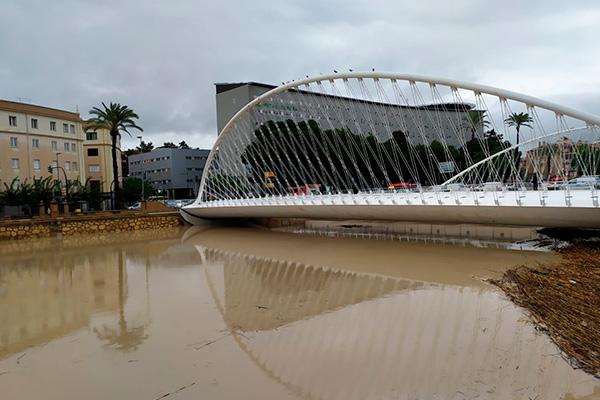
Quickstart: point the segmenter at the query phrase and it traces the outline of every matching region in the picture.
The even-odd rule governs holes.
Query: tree
[[[515,127],[517,135],[516,138],[516,143],[517,151],[520,141],[520,131],[521,127],[527,127],[531,128],[531,124],[535,121],[528,113],[522,113],[524,112],[518,113],[514,112],[507,118],[503,121],[510,127]]]
[[[111,102],[107,107],[105,103],[101,103],[103,108],[93,107],[89,113],[95,117],[90,119],[91,124],[90,129],[95,130],[102,128],[108,129],[111,137],[111,150],[113,170],[114,191],[116,208],[121,208],[122,205],[120,193],[120,187],[118,177],[118,166],[121,160],[117,158],[117,140],[121,135],[121,131],[126,132],[131,136],[130,129],[144,130],[135,123],[140,118],[134,111],[127,106]]]
[[[155,148],[154,147],[152,142],[145,143],[147,142],[141,141],[140,145],[136,147],[138,155],[140,153],[146,153],[151,151]]]
[[[179,142],[179,148],[184,149],[188,149],[190,148],[188,144],[184,141],[180,141],[182,142]]]
[[[486,119],[486,111],[476,110],[468,110],[466,115],[467,117],[467,127],[471,133],[471,140],[474,140],[476,132],[481,128],[483,129],[489,127],[490,123]]]
[[[162,146],[160,147],[165,148],[177,148],[178,146],[172,142],[164,142]]]
[[[518,113],[514,112],[503,121],[510,127],[515,127],[517,135],[516,136],[516,144],[514,152],[514,159],[515,167],[518,172],[519,169],[519,164],[521,156],[519,151],[520,135],[520,131],[521,127],[527,127],[531,128],[531,125],[534,121],[532,117],[527,113]]]
[[[136,202],[141,200],[142,188],[142,179],[134,177],[128,177],[123,179],[122,198],[126,204],[132,204]],[[146,196],[150,196],[154,194],[154,189],[148,181],[144,181],[144,192]]]
[[[132,155],[139,154],[140,152],[139,146],[133,149],[127,149],[121,153],[128,157]]]

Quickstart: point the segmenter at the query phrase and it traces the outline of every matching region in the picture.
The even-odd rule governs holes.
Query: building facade
[[[270,120],[278,121],[290,119],[297,122],[312,119],[328,127],[348,129],[348,121],[353,121],[351,129],[356,133],[371,133],[380,138],[385,138],[387,127],[393,131],[403,131],[412,144],[429,144],[435,140],[445,142],[449,145],[459,148],[471,139],[472,135],[482,136],[484,127],[480,122],[473,133],[469,120],[468,113],[482,113],[475,109],[473,104],[463,103],[451,103],[431,105],[410,106],[364,100],[294,89],[280,96],[282,101],[265,101],[255,107],[250,118],[257,125]],[[240,83],[216,83],[217,130],[219,134],[231,118],[248,103],[277,86],[254,82],[242,82]],[[323,120],[323,108],[336,110],[325,124]],[[389,126],[385,126],[384,119],[388,120]],[[459,135],[451,134],[458,130]],[[419,124],[420,120],[426,123]]]
[[[570,139],[565,137],[554,143],[539,143],[538,146],[527,151],[522,161],[522,169],[527,177],[533,177],[536,173],[542,178],[548,180],[554,178],[567,179],[571,179],[578,176],[578,172],[576,156],[578,147],[585,144],[582,142],[574,142]],[[593,149],[600,149],[600,144],[594,143],[590,145]]]
[[[194,198],[197,194],[202,175],[210,150],[200,149],[158,148],[149,152],[128,156],[129,177],[136,177],[150,183],[152,187],[171,198]]]
[[[90,181],[91,186],[98,189],[103,192],[111,192],[113,185],[113,169],[111,148],[112,148],[111,138],[108,129],[101,129],[93,130],[89,128],[89,122],[83,122],[82,126],[85,133],[85,140],[83,143],[83,149],[85,168],[85,175]],[[119,182],[122,180],[122,174],[120,138],[117,138],[117,163]]]
[[[83,149],[84,136],[80,117],[78,113],[29,104],[0,100],[0,190],[4,190],[4,184],[9,185],[18,182],[22,183],[36,179],[52,176],[64,183],[65,175],[68,180],[85,180]],[[48,172],[48,167],[52,167],[52,172]]]

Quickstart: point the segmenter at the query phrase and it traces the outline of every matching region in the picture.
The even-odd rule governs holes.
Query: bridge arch
[[[314,77],[288,83],[257,97],[236,113],[220,133],[207,160],[196,201],[190,208],[211,208],[225,206],[273,206],[322,205],[328,201],[340,205],[397,203],[431,205],[445,205],[445,192],[455,193],[453,204],[462,205],[465,191],[475,206],[488,202],[492,205],[502,205],[500,192],[516,191],[514,206],[528,205],[530,197],[543,207],[555,203],[569,207],[583,201],[598,208],[596,180],[592,177],[600,174],[600,117],[526,95],[489,86],[421,75],[372,72],[350,72]],[[567,180],[583,176],[579,185],[587,187],[586,197],[579,193],[573,198],[569,186],[559,187],[561,197],[545,190],[558,181],[566,185]],[[482,200],[475,192],[494,192]],[[526,192],[542,188],[543,195]],[[563,143],[554,143],[556,137],[564,137]]]

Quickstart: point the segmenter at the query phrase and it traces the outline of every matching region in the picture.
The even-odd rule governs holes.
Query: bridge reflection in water
[[[323,399],[422,398],[426,399],[473,398],[499,399],[562,398],[568,394],[587,396],[598,391],[597,381],[580,371],[574,370],[560,357],[557,349],[545,335],[536,332],[519,310],[492,288],[480,283],[464,284],[436,283],[379,274],[369,263],[368,252],[356,260],[356,264],[365,263],[365,272],[301,263],[289,258],[277,258],[240,252],[244,244],[225,250],[198,245],[208,284],[218,309],[240,348],[268,375],[294,392],[308,398]],[[469,263],[469,250],[465,250],[465,262]]]

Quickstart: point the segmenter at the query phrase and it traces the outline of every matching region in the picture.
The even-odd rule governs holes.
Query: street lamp
[[[59,167],[59,155],[63,154],[59,152],[57,152],[56,155],[56,164],[57,180],[59,183],[60,186],[60,179],[58,167]]]
[[[143,163],[141,164],[142,168],[142,186],[142,192],[141,201],[142,203],[145,199],[145,195],[144,180],[145,174],[144,167]],[[140,142],[140,152],[142,148],[143,139],[142,141],[142,136],[137,136],[137,140],[138,138]]]
[[[53,174],[53,169],[56,169],[57,177],[56,181],[58,182],[59,190],[61,191],[61,195],[62,195],[62,191],[60,179],[60,170],[62,170],[64,176],[65,182],[65,196],[68,202],[68,180],[65,169],[59,166],[59,156],[63,153],[57,152],[56,155],[56,166],[53,167],[52,165],[48,167],[48,171]]]

